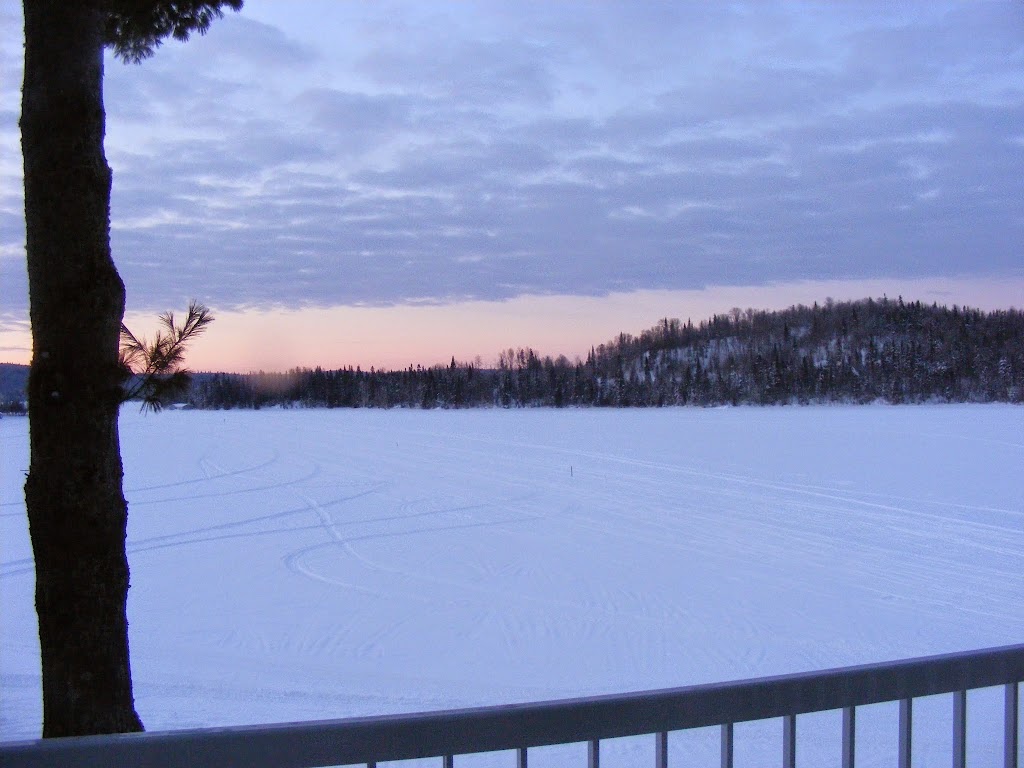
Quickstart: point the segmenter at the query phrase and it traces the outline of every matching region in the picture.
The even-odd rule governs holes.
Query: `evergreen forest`
[[[667,318],[637,336],[623,334],[590,350],[585,360],[543,356],[528,348],[504,350],[491,368],[452,360],[450,364],[391,371],[347,367],[334,370],[298,368],[282,373],[196,374],[186,400],[195,408],[328,407],[421,408],[606,406],[610,407],[757,405],[829,403],[1024,402],[1024,312],[1015,309],[992,311],[904,302],[902,297],[795,306],[783,311],[732,310],[696,324]]]

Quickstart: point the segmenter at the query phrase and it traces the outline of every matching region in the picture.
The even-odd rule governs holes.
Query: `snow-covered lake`
[[[1024,407],[970,406],[579,410],[169,412],[147,417],[126,406],[121,429],[129,504],[131,650],[138,711],[149,730],[393,713],[667,687],[839,666],[1014,643],[1024,641]],[[40,694],[31,555],[21,489],[28,460],[26,419],[0,420],[0,739],[36,738],[40,729]],[[950,697],[932,697],[916,706],[915,765],[948,764]],[[971,764],[997,764],[1001,730],[1000,690],[969,695]],[[881,704],[858,711],[858,765],[892,765],[896,730],[894,707]],[[838,763],[839,713],[800,717],[798,751],[801,764]],[[781,727],[775,722],[737,726],[737,765],[777,764]],[[717,765],[717,732],[672,734],[670,747],[675,764]],[[601,755],[606,766],[653,761],[650,739],[610,741]],[[583,763],[584,746],[531,751],[531,765]],[[459,759],[459,764],[513,763],[507,756]]]

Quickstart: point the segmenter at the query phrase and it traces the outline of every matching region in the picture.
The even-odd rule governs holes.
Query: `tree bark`
[[[26,237],[33,347],[29,381],[30,467],[25,493],[36,571],[36,597],[42,666],[44,737],[134,731],[143,729],[133,703],[128,647],[126,608],[129,577],[125,545],[127,508],[122,489],[122,470],[117,423],[122,381],[118,359],[119,330],[124,308],[124,287],[111,258],[109,235],[111,173],[104,154],[103,61],[103,0],[25,0],[25,61],[21,125],[24,166]]]

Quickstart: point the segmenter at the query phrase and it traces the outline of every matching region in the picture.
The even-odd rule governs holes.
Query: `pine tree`
[[[109,233],[111,173],[104,154],[103,51],[109,45],[127,62],[147,58],[167,35],[183,40],[193,31],[203,32],[225,7],[240,9],[242,0],[161,2],[154,0],[24,0],[25,58],[21,121],[25,195],[26,248],[33,347],[29,386],[30,468],[24,491],[35,562],[43,692],[43,737],[142,730],[134,708],[128,650],[126,601],[129,579],[125,542],[128,509],[123,494],[118,419],[124,373],[119,361],[119,339],[126,291],[111,256]]]

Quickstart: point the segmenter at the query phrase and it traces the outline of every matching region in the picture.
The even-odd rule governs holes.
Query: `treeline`
[[[17,415],[27,415],[27,392],[28,366],[8,363],[0,363],[0,414]]]
[[[883,299],[796,306],[777,312],[736,309],[698,324],[668,318],[638,336],[624,335],[592,349],[585,360],[542,357],[531,349],[506,350],[492,369],[451,361],[450,366],[412,367],[402,371],[297,369],[277,374],[199,374],[194,378],[188,404],[198,408],[323,407],[431,408],[561,406],[640,406],[749,404],[970,402],[1024,402],[1024,311],[986,311]]]

